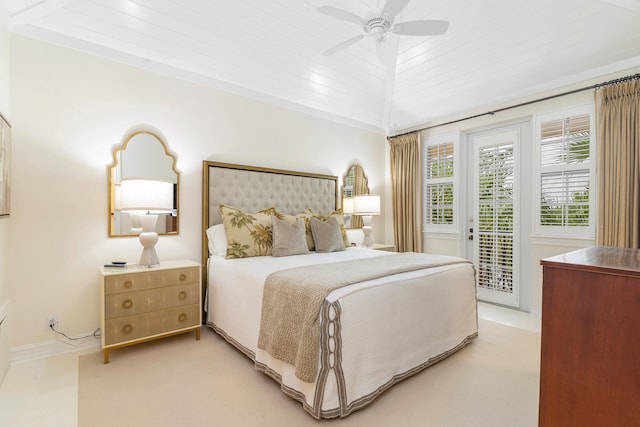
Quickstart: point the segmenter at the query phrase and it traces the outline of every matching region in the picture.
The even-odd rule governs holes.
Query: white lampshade
[[[119,199],[120,209],[124,211],[139,211],[155,213],[171,212],[173,208],[173,183],[165,181],[148,179],[123,179],[120,184]]]
[[[115,192],[114,195],[114,209],[118,211],[121,210],[121,187],[119,184],[115,184],[114,187]]]
[[[342,203],[342,209],[343,213],[350,214],[354,213],[354,203],[353,198],[343,198]]]
[[[380,215],[380,195],[362,195],[360,196],[355,196],[353,200],[353,210],[354,214],[359,215]]]

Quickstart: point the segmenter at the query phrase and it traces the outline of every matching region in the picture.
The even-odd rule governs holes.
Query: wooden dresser
[[[151,268],[101,268],[100,293],[100,324],[102,332],[101,342],[104,353],[104,363],[109,363],[109,350],[159,338],[192,331],[196,331],[196,339],[200,340],[200,328],[202,323],[201,296],[201,281],[200,264],[192,261],[183,260],[162,262],[160,266]]]
[[[539,426],[617,426],[640,426],[640,250],[603,247],[591,247],[543,260],[543,287],[540,386]]]

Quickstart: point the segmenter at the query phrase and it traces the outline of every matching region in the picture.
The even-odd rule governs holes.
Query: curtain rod
[[[616,79],[569,91],[517,104],[486,112],[447,122],[425,127],[407,132],[387,137],[387,140],[423,131],[464,121],[505,111],[557,98],[588,90],[596,90],[603,87],[607,87],[613,85],[636,79],[640,79],[640,73],[635,74]]]

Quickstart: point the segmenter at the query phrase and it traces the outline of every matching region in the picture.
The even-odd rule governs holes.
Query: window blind
[[[585,227],[589,225],[590,214],[589,207],[591,164],[590,139],[591,118],[589,114],[584,114],[540,123],[540,226]]]
[[[452,225],[454,222],[454,142],[445,142],[427,146],[426,151],[424,171],[425,171],[425,192],[424,203],[425,221],[427,225]]]

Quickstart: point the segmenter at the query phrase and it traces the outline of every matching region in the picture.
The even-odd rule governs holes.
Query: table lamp
[[[144,267],[151,267],[160,264],[155,248],[158,238],[156,226],[158,214],[172,212],[173,206],[173,183],[161,180],[145,179],[122,179],[120,185],[120,207],[122,211],[137,214],[142,228],[139,239],[144,248],[138,265]]]
[[[372,236],[372,227],[371,223],[373,215],[380,215],[380,195],[362,195],[353,197],[353,210],[355,215],[361,216],[364,224],[362,228],[364,238],[362,246],[366,247],[370,247],[373,245]]]

